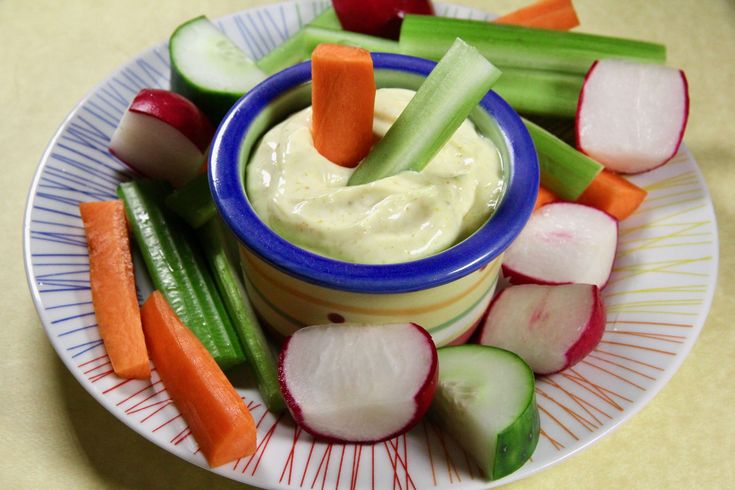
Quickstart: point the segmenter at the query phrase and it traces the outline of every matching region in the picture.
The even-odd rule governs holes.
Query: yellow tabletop
[[[35,312],[26,283],[22,259],[22,220],[27,192],[42,151],[65,116],[84,95],[123,63],[149,46],[168,37],[175,25],[202,12],[214,17],[267,2],[248,0],[125,0],[0,0],[0,159],[2,163],[0,223],[3,231],[0,241],[0,337],[0,488],[244,488],[237,484],[178,459],[128,429],[86,393],[57,358]],[[731,413],[735,407],[735,328],[735,196],[735,4],[730,0],[575,0],[583,31],[655,41],[667,44],[669,64],[685,69],[690,84],[691,114],[685,139],[705,177],[717,214],[721,256],[719,279],[712,309],[697,343],[675,376],[643,410],[595,445],[549,469],[508,487],[513,488],[732,488],[735,483],[735,418]],[[455,1],[499,14],[525,4],[527,0]]]

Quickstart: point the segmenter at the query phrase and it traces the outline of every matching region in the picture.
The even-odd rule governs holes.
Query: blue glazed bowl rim
[[[499,206],[489,220],[471,236],[450,248],[429,257],[409,262],[382,265],[349,263],[313,253],[284,239],[271,230],[257,215],[248,201],[240,173],[240,149],[244,136],[260,112],[282,94],[311,80],[311,63],[307,61],[291,67],[270,77],[252,89],[233,106],[218,127],[211,148],[209,163],[209,182],[214,201],[221,216],[239,240],[264,261],[292,276],[311,283],[334,289],[365,293],[401,293],[431,288],[456,280],[482,267],[501,254],[519,234],[533,210],[539,182],[538,160],[532,140],[520,117],[501,97],[490,90],[479,104],[497,123],[506,142],[510,165],[506,189]],[[398,54],[372,53],[374,67],[428,76],[436,63],[425,59]]]

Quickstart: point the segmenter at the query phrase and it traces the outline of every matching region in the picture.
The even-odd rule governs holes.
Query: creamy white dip
[[[502,172],[499,153],[490,140],[478,134],[473,124],[466,120],[450,140],[421,172],[408,171],[364,185],[347,187],[347,182],[354,169],[339,166],[320,155],[314,148],[311,133],[311,109],[307,108],[293,115],[266,133],[247,166],[246,191],[254,210],[271,229],[294,244],[329,257],[355,263],[383,264],[411,261],[437,253],[457,243],[471,234],[487,220],[498,202],[502,186]],[[377,138],[383,136],[413,96],[413,91],[402,89],[379,89],[376,94],[373,131]]]

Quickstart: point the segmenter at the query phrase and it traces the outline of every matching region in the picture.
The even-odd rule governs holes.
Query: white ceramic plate
[[[255,455],[212,470],[227,477],[265,488],[399,488],[405,490],[438,487],[477,489],[517,480],[564,459],[598,439],[643,407],[668,381],[689,352],[704,323],[714,291],[718,257],[716,225],[710,199],[692,155],[684,147],[672,161],[660,169],[632,178],[651,193],[639,212],[621,224],[620,243],[614,273],[604,293],[607,309],[607,330],[598,348],[577,366],[559,374],[538,379],[537,396],[541,417],[542,437],[530,463],[505,479],[491,483],[484,481],[466,454],[449,437],[425,421],[408,434],[376,445],[331,444],[318,442],[295,426],[288,415],[275,416],[267,412],[252,384],[238,388],[251,408],[258,425],[258,448]],[[35,304],[53,347],[74,376],[106,409],[147,439],[186,460],[206,468],[206,462],[155,374],[150,381],[123,381],[112,373],[96,326],[90,298],[87,250],[78,210],[79,201],[115,199],[116,184],[129,177],[126,169],[106,151],[113,130],[133,96],[143,87],[168,87],[168,51],[164,42],[138,56],[93,90],[71,113],[47,147],[30,190],[24,227],[26,271]],[[326,0],[279,4],[248,10],[220,19],[217,24],[238,44],[258,59],[328,5]],[[487,19],[489,15],[461,7],[438,5],[438,14]]]

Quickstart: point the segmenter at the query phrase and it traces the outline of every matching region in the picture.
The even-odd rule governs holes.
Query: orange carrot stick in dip
[[[500,24],[512,24],[527,27],[551,29],[564,31],[572,29],[580,24],[571,0],[538,0],[532,4],[500,17],[496,18],[493,22]]]
[[[256,428],[253,418],[244,402],[203,344],[180,320],[159,291],[153,291],[141,309],[143,328],[153,362],[169,395],[182,415],[209,464],[215,467],[244,456],[252,455],[256,448]]]
[[[373,142],[372,130],[376,87],[374,77],[372,59],[369,52],[361,48],[320,43],[312,53],[312,133],[315,147],[319,153],[334,163],[347,167],[354,167],[369,151]]]
[[[632,214],[646,198],[647,192],[612,171],[604,169],[595,178],[577,200],[578,203],[589,205],[604,211],[619,220],[623,220]]]
[[[80,203],[80,212],[84,227],[89,251],[90,283],[95,314],[99,330],[115,374],[124,378],[137,378],[142,379],[150,377],[150,366],[141,324],[140,312],[137,300],[127,224],[123,202],[119,200],[111,201]]]
[[[542,186],[540,186],[539,189],[534,209],[535,210],[546,204],[558,201],[559,199],[553,192],[549,190]]]

